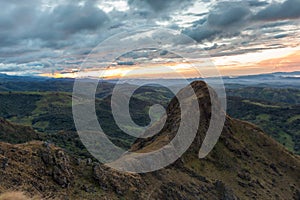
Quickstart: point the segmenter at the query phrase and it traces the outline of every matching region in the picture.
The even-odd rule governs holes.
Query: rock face
[[[215,186],[216,186],[216,190],[220,193],[220,199],[225,200],[238,200],[239,198],[235,196],[235,195],[232,190],[227,187],[226,184],[225,184],[221,181],[216,181]]]
[[[51,149],[50,145],[45,143],[43,144],[46,148],[45,149],[41,149],[39,153],[41,157],[42,160],[48,169],[45,173],[52,175],[53,180],[62,187],[65,188],[65,187],[69,187],[72,182],[73,176],[72,170],[70,166],[70,161],[69,157],[65,154],[65,152],[60,149],[55,150]]]
[[[300,157],[290,153],[252,124],[233,119],[227,116],[224,128],[218,143],[210,154],[204,159],[198,159],[198,152],[206,132],[211,113],[211,105],[206,84],[202,82],[191,83],[198,97],[202,116],[200,122],[201,126],[193,143],[186,153],[179,159],[168,167],[155,172],[143,174],[131,174],[118,172],[91,160],[85,161],[70,156],[61,149],[43,142],[33,142],[15,145],[0,142],[0,193],[12,188],[25,191],[30,194],[38,194],[47,198],[66,199],[179,199],[221,199],[226,200],[249,199],[299,199],[300,177]],[[132,146],[132,151],[146,151],[160,148],[174,137],[176,133],[176,128],[180,122],[180,112],[178,104],[175,98],[170,104],[168,110],[168,118],[164,128],[158,135],[144,140],[139,140]]]
[[[146,187],[146,185],[143,180],[141,176],[127,173],[121,173],[113,170],[100,164],[98,164],[94,166],[93,171],[94,178],[102,189],[105,191],[109,191],[111,190],[115,192],[116,194],[123,195],[129,192],[134,193],[138,193],[138,188]]]
[[[14,184],[14,185],[22,188],[23,186],[27,187],[30,183],[37,190],[42,192],[52,187],[59,188],[65,188],[69,187],[72,182],[73,178],[72,170],[70,166],[70,162],[69,158],[64,151],[52,145],[46,146],[41,142],[31,142],[26,144],[14,145],[3,143],[0,144],[1,153],[0,158],[0,164],[2,165],[1,174],[1,182],[4,187]],[[52,184],[55,182],[57,184]]]

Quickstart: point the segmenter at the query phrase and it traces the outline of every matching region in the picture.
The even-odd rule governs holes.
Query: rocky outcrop
[[[46,174],[48,174],[52,176],[53,180],[57,183],[62,187],[69,187],[73,180],[73,175],[72,170],[70,166],[70,160],[63,150],[59,149],[55,149],[55,150],[51,149],[50,145],[46,143],[44,143],[45,148],[41,149],[39,153],[41,157],[42,161],[43,161],[47,168],[46,170]]]
[[[117,194],[120,195],[124,195],[127,193],[138,193],[138,189],[140,188],[147,187],[147,186],[140,175],[136,174],[122,173],[109,168],[101,164],[98,164],[93,167],[93,177],[104,191],[113,191]]]
[[[218,180],[215,182],[216,191],[217,190],[220,196],[219,195],[220,199],[221,200],[239,200],[239,198],[235,196],[234,192],[223,183],[222,181]]]

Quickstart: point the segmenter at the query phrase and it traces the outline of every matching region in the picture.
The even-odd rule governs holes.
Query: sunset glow
[[[231,56],[225,57],[212,58],[212,65],[216,66],[222,76],[244,75],[264,73],[300,71],[300,50],[297,48],[288,48],[286,49],[272,50],[256,53],[250,53],[246,55]],[[178,78],[182,77],[189,78],[199,77],[199,72],[204,69],[204,66],[198,67],[197,69],[188,63],[182,62],[169,62],[165,63],[151,63],[136,65],[126,65],[110,67],[105,69],[93,68],[88,70],[77,72],[50,73],[40,74],[43,76],[57,78],[66,78],[89,77],[110,79],[114,79],[123,77],[130,78]],[[167,69],[174,70],[174,73],[168,73]],[[194,66],[197,66],[197,63],[193,63]],[[213,66],[207,66],[208,68]]]

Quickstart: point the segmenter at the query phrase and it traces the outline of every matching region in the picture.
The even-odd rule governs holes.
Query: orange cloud
[[[119,78],[123,77],[130,78],[188,78],[200,77],[203,70],[207,74],[212,74],[209,76],[217,76],[214,70],[210,73],[212,63],[202,63],[199,61],[191,64],[197,66],[199,70],[193,67],[187,62],[162,62],[158,63],[148,63],[133,65],[112,66],[104,69],[102,68],[94,68],[79,72],[69,72],[49,74],[41,74],[41,76],[45,76],[59,78],[74,78],[84,76],[95,77],[109,79]],[[242,75],[266,73],[300,71],[300,51],[298,50],[281,57],[273,58],[269,53],[267,59],[259,59],[259,61],[242,63],[239,61],[230,60],[229,62],[223,57],[216,58],[216,66],[220,72],[221,75],[226,76]],[[130,70],[136,70],[132,74]],[[275,54],[272,56],[277,56],[281,54]],[[235,59],[235,57],[230,57],[230,59]],[[170,69],[172,69],[170,73]]]
[[[300,51],[295,52],[283,57],[273,58],[266,59],[258,62],[253,63],[241,64],[237,63],[234,65],[227,65],[225,66],[219,65],[218,68],[223,75],[236,75],[257,74],[264,73],[281,72],[285,72],[300,71]]]
[[[299,51],[282,58],[277,58],[265,60],[259,63],[258,63],[260,67],[264,67],[273,69],[275,71],[279,71],[288,72],[300,70],[300,51]]]

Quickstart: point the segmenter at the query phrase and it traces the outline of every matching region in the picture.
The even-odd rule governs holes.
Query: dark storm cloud
[[[248,18],[251,12],[246,6],[242,5],[236,5],[225,3],[227,4],[222,4],[215,10],[208,15],[208,23],[210,26],[214,26],[220,28],[224,28],[239,24],[246,20],[247,16]]]
[[[260,1],[253,0],[249,1],[230,1],[220,2],[215,5],[210,11],[206,18],[205,16],[199,20],[195,21],[192,27],[187,28],[182,32],[190,36],[199,42],[206,40],[212,40],[216,38],[230,37],[239,35],[245,28],[250,26],[254,24],[260,23],[262,28],[269,28],[271,29],[276,27],[283,26],[290,22],[279,21],[283,20],[300,18],[300,0],[287,0],[282,3],[273,3],[269,4],[264,1]],[[253,7],[261,7],[256,12],[251,9]],[[272,37],[276,39],[281,39],[281,36],[276,37]],[[267,20],[273,23],[265,24]],[[272,32],[270,29],[268,32]]]
[[[213,29],[210,27],[206,25],[200,25],[202,26],[197,26],[194,28],[188,28],[184,30],[183,29],[183,33],[189,36],[198,42],[200,42],[206,39],[208,40],[215,39],[213,38],[222,32],[219,30]]]
[[[206,18],[203,18],[194,22],[192,27],[186,29],[182,31],[197,41],[200,42],[206,39],[208,40],[212,40],[217,37],[225,37],[237,35],[241,28],[244,27],[247,22],[251,17],[251,12],[249,8],[244,3],[238,2],[222,2],[218,4],[211,10]]]
[[[286,0],[285,2],[281,3],[275,3],[268,6],[264,9],[257,13],[255,17],[253,17],[257,20],[276,20],[289,19],[293,19],[300,18],[300,0]]]
[[[247,1],[249,5],[249,6],[254,7],[260,7],[265,6],[269,4],[268,2],[264,1],[250,0],[251,1]]]
[[[79,4],[69,0],[61,0],[56,2],[60,4],[55,4],[55,0],[50,2],[54,4],[48,5],[39,0],[29,0],[19,1],[15,0],[5,1],[0,0],[0,5],[3,9],[0,13],[0,43],[1,47],[0,52],[0,67],[3,72],[16,72],[17,70],[28,73],[40,70],[40,72],[51,71],[50,68],[57,70],[60,65],[56,65],[66,54],[70,56],[78,55],[78,51],[86,50],[88,53],[92,47],[98,44],[101,39],[107,37],[107,33],[101,30],[110,22],[109,17],[95,5],[96,1],[87,1],[83,4]],[[67,68],[67,64],[62,65]]]
[[[132,61],[120,61],[116,63],[119,65],[132,65],[136,64]]]
[[[137,0],[128,0],[128,4],[134,9],[141,9],[148,14],[152,11],[156,13],[162,13],[166,14],[166,12],[171,12],[177,10],[186,8],[194,3],[193,2],[192,0],[143,0],[145,1]],[[144,11],[147,10],[149,11]]]
[[[264,28],[271,28],[284,26],[290,24],[290,22],[288,21],[279,21],[275,22],[270,22],[262,25],[261,27]]]
[[[13,1],[9,2],[0,1],[0,7],[5,8],[0,14],[0,42],[2,46],[19,44],[21,41],[31,40],[31,44],[36,43],[40,45],[44,43],[62,40],[66,39],[74,34],[86,31],[93,31],[103,26],[109,20],[105,13],[90,3],[86,3],[82,6],[72,3],[67,3],[57,6],[53,9],[49,9],[42,11],[40,2],[34,1],[26,1],[29,4],[24,3],[25,1],[17,2]],[[65,45],[69,44],[65,41]]]
[[[28,28],[29,30],[32,26],[32,22],[36,19],[37,10],[35,6],[34,6],[28,2],[28,4],[24,4],[23,0],[20,4],[15,3],[17,2],[11,1],[13,2],[5,1],[0,1],[0,6],[2,9],[0,13],[0,42],[1,46],[12,45],[17,43],[21,40],[25,33]]]
[[[44,40],[51,39],[64,39],[73,34],[83,31],[92,31],[98,29],[108,21],[108,18],[104,12],[97,8],[93,5],[87,2],[84,6],[80,6],[71,4],[59,6],[52,11],[43,13],[39,19],[35,28],[36,33],[31,34],[35,37],[40,38]]]
[[[289,34],[278,34],[280,35],[275,35],[274,38],[277,39],[284,38],[289,36]]]

